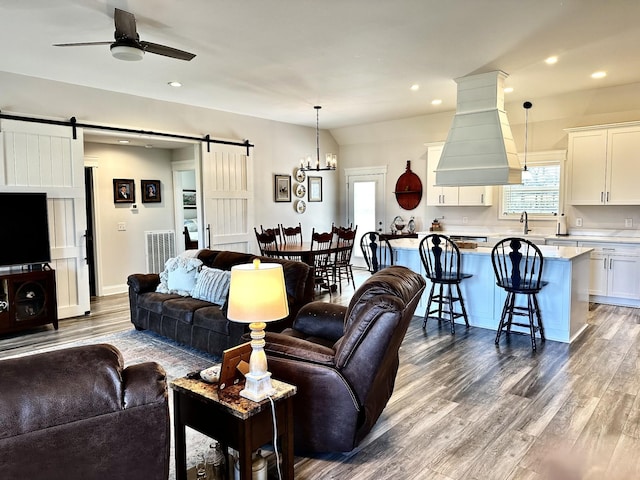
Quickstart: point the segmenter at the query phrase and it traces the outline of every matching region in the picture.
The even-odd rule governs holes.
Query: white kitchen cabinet
[[[493,187],[489,186],[440,187],[435,185],[436,179],[436,170],[443,148],[442,144],[428,146],[427,175],[426,173],[427,185],[426,200],[428,206],[488,206],[492,205],[492,197]]]
[[[589,127],[569,129],[569,150],[571,205],[640,205],[640,191],[637,187],[637,179],[640,174],[640,124],[634,123],[623,126]]]
[[[583,242],[579,242],[580,247],[590,247],[594,249],[591,253],[590,264],[590,284],[589,293],[596,302],[635,306],[637,303],[630,303],[625,300],[640,300],[640,249],[635,247],[616,244],[603,244]]]

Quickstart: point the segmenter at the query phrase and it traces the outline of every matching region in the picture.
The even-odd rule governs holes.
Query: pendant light
[[[325,166],[321,168],[320,165],[319,131],[319,110],[323,107],[319,106],[313,106],[316,111],[316,157],[315,166],[311,164],[313,163],[311,156],[307,156],[305,161],[304,158],[300,160],[300,169],[303,171],[314,171],[335,170],[337,165],[337,154],[326,153],[326,159]]]
[[[525,132],[524,155],[524,165],[522,173],[522,181],[526,180],[529,181],[533,178],[531,173],[528,169],[527,164],[528,140],[528,116],[529,110],[532,106],[532,102],[526,101],[522,104],[525,110]]]

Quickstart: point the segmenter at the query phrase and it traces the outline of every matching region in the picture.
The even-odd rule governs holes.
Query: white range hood
[[[493,71],[488,73],[466,76],[455,80],[458,86],[457,95],[457,109],[436,170],[436,186],[464,186],[520,184],[522,170],[509,124],[504,108],[504,81],[508,75],[501,71]]]

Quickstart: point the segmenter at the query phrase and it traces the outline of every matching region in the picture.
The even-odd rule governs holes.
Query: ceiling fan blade
[[[141,41],[140,44],[146,52],[157,54],[173,58],[189,61],[193,59],[196,55],[191,53],[170,47],[154,43],[143,41]]]
[[[103,41],[101,42],[89,42],[71,43],[53,44],[53,46],[65,47],[82,46],[103,45],[109,45],[113,43],[113,41]]]
[[[138,41],[139,37],[137,33],[135,17],[132,13],[115,8],[114,15],[115,31],[114,35],[116,40],[126,38]]]

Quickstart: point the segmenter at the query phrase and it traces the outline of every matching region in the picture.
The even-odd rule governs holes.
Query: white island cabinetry
[[[538,295],[547,339],[568,343],[574,340],[586,327],[589,299],[589,276],[590,248],[554,246],[540,246],[544,259],[543,279],[549,282]],[[472,326],[496,330],[498,325],[505,297],[504,291],[496,285],[491,259],[491,248],[479,247],[475,249],[462,249],[462,270],[474,276],[461,282],[461,288],[470,322]],[[418,251],[419,240],[413,239],[394,240],[393,248],[396,252],[396,262],[424,275]],[[431,285],[427,280],[427,286],[415,314],[423,317]]]

